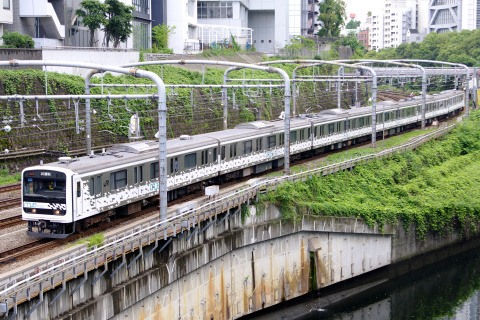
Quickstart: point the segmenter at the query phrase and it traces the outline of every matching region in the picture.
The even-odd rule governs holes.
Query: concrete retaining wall
[[[42,50],[36,49],[26,49],[4,48],[0,48],[0,61],[7,61],[15,59],[20,60],[42,60]],[[30,67],[22,66],[20,67],[0,67],[2,69],[42,69],[41,66]]]
[[[153,254],[144,259],[134,260],[139,251],[125,257],[125,265],[121,266],[122,259],[111,262],[105,275],[92,287],[92,282],[103,270],[89,271],[87,280],[74,295],[61,293],[60,298],[49,307],[50,301],[61,292],[61,287],[46,293],[42,304],[30,317],[37,319],[175,319],[183,318],[206,319],[234,319],[305,294],[314,288],[323,288],[412,257],[418,252],[431,252],[445,245],[461,241],[461,236],[452,234],[442,237],[430,235],[426,240],[419,240],[404,231],[403,226],[387,226],[382,230],[368,227],[361,219],[349,218],[305,216],[302,220],[295,223],[282,221],[280,212],[273,206],[267,206],[264,213],[257,215],[251,206],[252,214],[242,225],[240,214],[226,220],[216,227],[210,227],[204,232],[177,236],[161,254]],[[37,303],[37,298],[19,305],[19,320]],[[82,282],[83,276],[66,283],[68,293]],[[144,254],[154,247],[150,245],[143,248]],[[119,267],[119,272],[110,278],[111,272]],[[315,273],[316,284],[309,280]],[[208,224],[205,220],[199,230]],[[133,261],[131,268],[125,267]]]
[[[52,49],[43,49],[43,59],[45,60],[78,62],[111,65],[121,65],[139,62],[139,52],[135,51],[116,51],[82,50],[73,50],[64,49],[60,50]],[[89,72],[89,69],[77,68],[55,67],[47,67],[47,71],[53,71],[85,77]]]

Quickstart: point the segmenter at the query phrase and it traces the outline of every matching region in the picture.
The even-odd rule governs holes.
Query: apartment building
[[[74,47],[88,47],[90,36],[88,28],[81,23],[81,18],[75,14],[75,10],[80,8],[80,0],[11,0],[11,13],[13,23],[4,28],[10,31],[17,31],[22,34],[30,35],[34,39],[36,48],[45,47],[69,46]],[[128,6],[134,6],[133,34],[126,43],[121,44],[121,47],[130,49],[149,48],[151,44],[151,0],[120,0]],[[106,43],[105,39],[104,32],[99,29],[95,34],[96,41],[93,47],[105,47]],[[4,0],[4,5],[8,0]]]
[[[3,34],[4,26],[7,25],[13,24],[13,9],[12,0],[3,0],[3,5],[0,9],[0,36],[4,35]],[[3,40],[0,40],[0,44],[3,44]]]
[[[195,52],[209,46],[229,45],[230,34],[235,37],[235,41],[245,48],[254,46],[258,52],[276,53],[278,49],[285,46],[293,35],[301,35],[306,36],[316,34],[318,14],[318,0],[238,0],[234,1],[186,0],[174,1],[166,0],[152,2],[154,25],[163,24],[177,27],[169,40],[169,46],[173,48],[175,53]]]

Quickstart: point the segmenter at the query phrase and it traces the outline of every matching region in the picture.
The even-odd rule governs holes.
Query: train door
[[[79,217],[83,215],[83,200],[82,185],[82,181],[80,177],[73,177],[74,187],[73,198],[74,198],[73,202],[74,206],[74,212],[73,216],[75,221],[77,216],[78,217]]]
[[[141,164],[140,166],[134,167],[134,171],[133,182],[135,187],[136,195],[134,195],[138,197],[142,194],[141,186],[142,188],[143,180],[143,167]]]

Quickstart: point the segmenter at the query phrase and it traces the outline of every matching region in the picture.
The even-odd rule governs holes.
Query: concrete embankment
[[[450,245],[463,242],[460,234],[436,235],[429,234],[424,240],[416,239],[412,228],[408,234],[401,226],[387,226],[381,230],[377,227],[370,228],[361,219],[349,218],[304,216],[300,221],[282,221],[280,213],[276,207],[270,205],[260,214],[255,214],[255,207],[250,207],[252,214],[242,223],[241,213],[201,231],[209,222],[205,220],[196,233],[176,237],[161,253],[134,260],[138,251],[126,257],[125,264],[121,266],[122,258],[108,264],[108,272],[93,286],[92,281],[104,270],[91,270],[84,284],[72,295],[64,293],[49,306],[50,302],[62,291],[61,286],[44,294],[44,302],[31,314],[30,319],[176,319],[182,318],[209,319],[234,319],[303,295],[312,290],[326,288],[330,286],[385,267],[395,273],[401,273],[457,252],[459,248]],[[19,305],[18,320],[37,304],[37,298]],[[71,292],[85,279],[81,277],[67,282],[67,292]],[[153,247],[145,246],[143,252],[148,253]],[[109,277],[119,267],[118,272]]]

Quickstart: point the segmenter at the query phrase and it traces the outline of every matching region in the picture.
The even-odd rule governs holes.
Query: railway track
[[[19,215],[17,216],[10,217],[8,218],[0,219],[0,230],[6,228],[18,225],[22,223],[23,223],[23,221],[21,215]]]
[[[21,182],[13,184],[5,185],[0,186],[0,194],[14,191],[19,191],[21,188],[21,184],[19,183]]]
[[[116,219],[113,221],[108,223],[104,223],[94,228],[91,228],[71,236],[65,239],[42,239],[35,241],[26,244],[0,253],[0,265],[2,265],[17,261],[24,257],[42,252],[59,247],[65,244],[75,242],[80,239],[98,233],[116,226],[131,219],[143,216],[158,210],[156,205],[154,204],[135,214],[128,216]]]
[[[16,207],[20,207],[21,201],[21,197],[14,197],[16,198],[12,198],[2,199],[0,201],[0,211]]]

